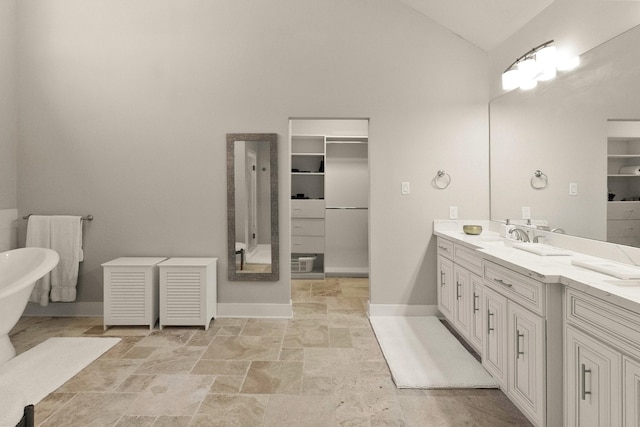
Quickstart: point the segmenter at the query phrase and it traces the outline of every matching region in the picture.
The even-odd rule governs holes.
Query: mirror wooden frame
[[[277,133],[231,133],[226,135],[227,147],[227,192],[228,254],[228,281],[279,281],[279,240],[278,197],[278,170]],[[271,219],[270,223],[271,245],[271,272],[265,273],[246,273],[236,271],[236,225],[235,192],[235,166],[234,145],[236,141],[249,141],[268,142],[270,157],[270,207]]]

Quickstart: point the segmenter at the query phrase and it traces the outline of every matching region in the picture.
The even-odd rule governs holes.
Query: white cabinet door
[[[470,273],[465,269],[457,265],[454,265],[454,276],[455,280],[453,292],[454,296],[453,302],[454,306],[454,325],[458,331],[463,337],[468,338],[469,334],[470,315]]]
[[[507,388],[507,327],[506,323],[507,307],[507,299],[486,286],[483,293],[484,297],[484,319],[483,323],[485,336],[484,342],[482,362],[483,366],[487,369],[500,384],[504,390]]]
[[[605,427],[621,425],[620,381],[621,375],[621,355],[606,345],[592,338],[571,326],[567,326],[565,340],[565,376],[566,380],[565,391],[567,426],[576,426],[583,427],[596,426]]]
[[[624,427],[640,427],[640,362],[623,356],[623,413]]]
[[[478,276],[474,274],[470,274],[471,293],[470,310],[469,341],[482,356],[483,348],[484,332],[483,325],[483,286],[482,279]]]
[[[512,398],[519,402],[521,407],[540,425],[544,425],[545,415],[545,400],[544,385],[545,363],[545,342],[544,319],[510,301],[508,305],[508,335],[509,393]]]
[[[438,284],[437,288],[438,298],[438,308],[445,317],[451,321],[453,321],[453,288],[454,284],[453,269],[453,262],[450,260],[442,256],[438,256]]]

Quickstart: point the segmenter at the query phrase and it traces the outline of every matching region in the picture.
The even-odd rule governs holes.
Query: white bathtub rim
[[[16,249],[0,253],[0,271],[7,265],[13,262],[18,262],[19,260],[12,260],[12,258],[18,258],[35,254],[45,254],[41,261],[30,271],[21,276],[14,282],[3,288],[0,288],[0,299],[8,296],[34,283],[55,268],[59,261],[59,256],[57,252],[50,249],[29,247],[25,248]]]

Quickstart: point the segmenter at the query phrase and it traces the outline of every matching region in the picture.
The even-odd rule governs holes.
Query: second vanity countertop
[[[452,241],[480,252],[483,258],[501,265],[544,283],[566,285],[592,295],[599,298],[605,299],[636,312],[640,312],[640,286],[616,285],[608,282],[617,280],[615,277],[573,265],[571,260],[590,261],[600,261],[604,259],[572,251],[572,256],[542,256],[512,247],[513,240],[501,238],[498,232],[486,231],[477,236],[463,234],[462,229],[452,230],[447,227],[440,227],[436,224],[433,229],[435,235]]]

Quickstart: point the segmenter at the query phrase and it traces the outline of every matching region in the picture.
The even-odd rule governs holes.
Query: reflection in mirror
[[[545,223],[551,228],[563,228],[568,234],[606,241],[612,224],[608,219],[608,212],[613,206],[608,201],[608,188],[611,184],[607,146],[608,131],[613,121],[640,119],[640,48],[640,25],[582,55],[579,68],[542,84],[530,91],[515,90],[493,100],[490,105],[491,219],[496,220],[520,220],[524,207],[529,207],[532,220]],[[530,183],[532,174],[538,170],[544,171],[548,179],[545,189],[534,189]],[[637,193],[626,197],[640,197]]]
[[[263,281],[276,281],[279,277],[279,270],[277,168],[277,134],[227,134],[227,179],[228,193],[227,198],[228,220],[228,280]]]

